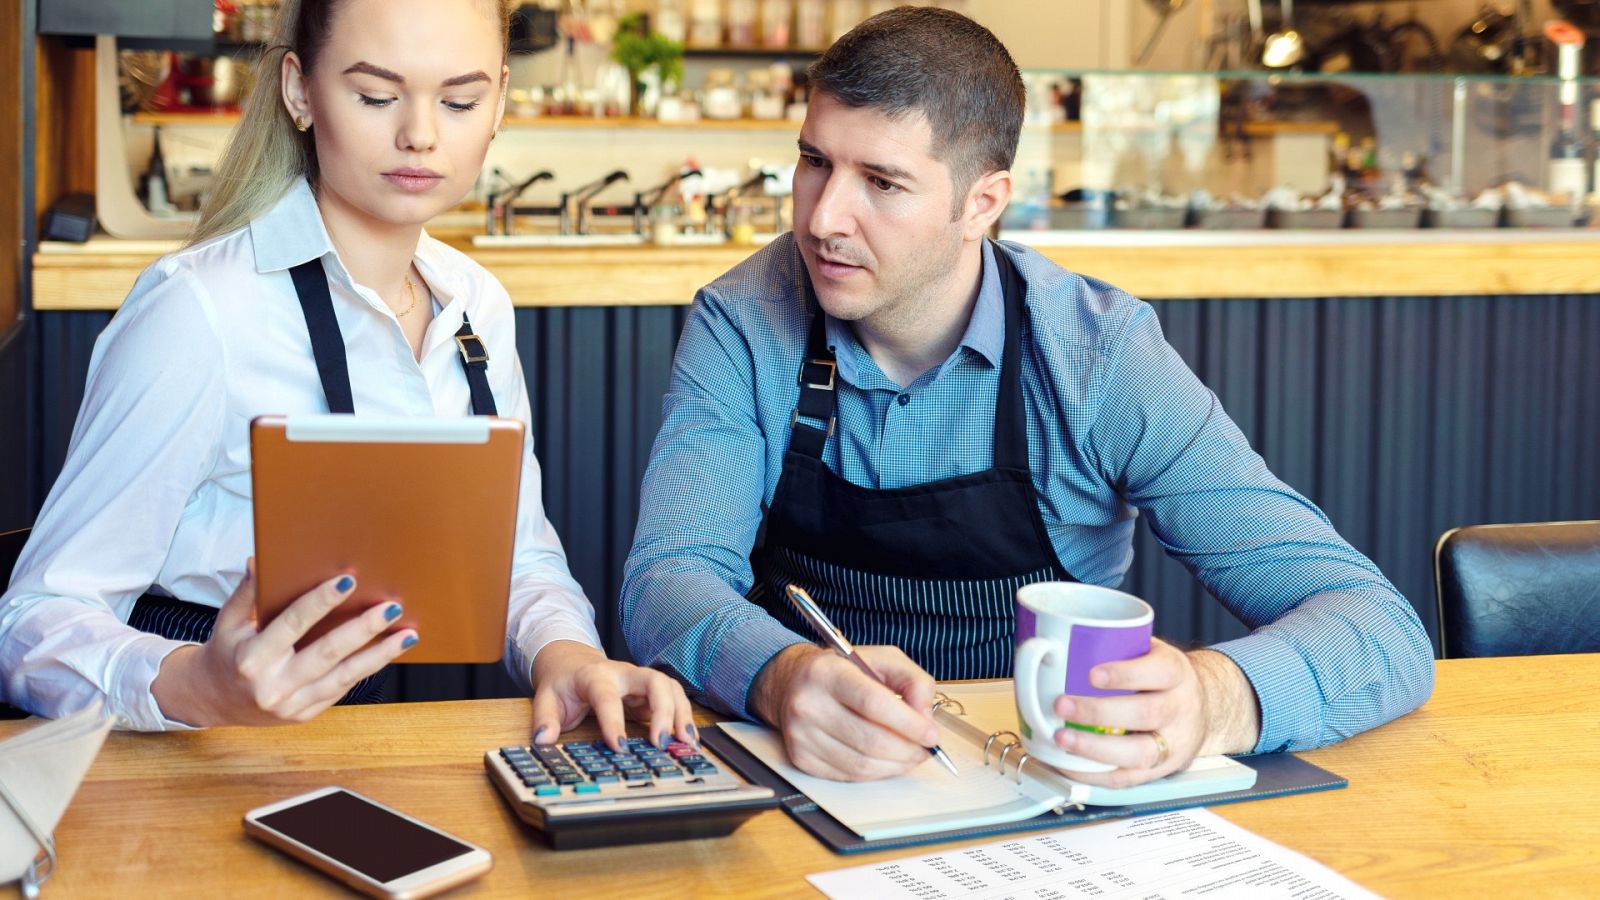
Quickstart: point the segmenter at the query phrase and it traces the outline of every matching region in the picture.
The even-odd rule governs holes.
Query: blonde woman
[[[398,603],[376,607],[297,652],[295,641],[357,586],[343,575],[312,590],[265,628],[254,621],[248,423],[256,414],[338,412],[415,416],[501,414],[529,421],[529,401],[514,346],[512,306],[503,287],[474,261],[424,234],[423,223],[460,200],[473,183],[504,110],[508,5],[501,0],[287,0],[258,83],[217,171],[216,189],[190,245],[147,268],[97,343],[65,467],[48,498],[0,606],[0,698],[39,714],[56,717],[100,699],[122,727],[146,730],[305,721],[334,703],[374,700],[374,675],[424,636],[407,629],[368,646],[399,613]],[[570,574],[558,539],[543,512],[538,463],[529,451],[522,477],[505,660],[514,678],[533,693],[533,740],[549,743],[593,709],[609,744],[622,737],[624,712],[647,723],[649,739],[695,738],[683,689],[662,673],[605,659],[593,622],[593,608]],[[480,335],[491,362],[469,368],[452,337]]]

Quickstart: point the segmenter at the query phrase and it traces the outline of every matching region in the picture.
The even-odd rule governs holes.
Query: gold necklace
[[[397,318],[404,317],[413,311],[417,303],[417,298],[413,283],[407,274],[405,277],[405,286],[410,297],[410,301],[406,308],[396,313]]]

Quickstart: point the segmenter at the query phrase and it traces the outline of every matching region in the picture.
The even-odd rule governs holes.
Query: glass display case
[[[1118,229],[1573,228],[1596,219],[1600,134],[1600,82],[1595,79],[1456,75],[1237,73],[1025,71],[1030,109],[1015,168],[1016,194],[1001,225],[1008,230]]]

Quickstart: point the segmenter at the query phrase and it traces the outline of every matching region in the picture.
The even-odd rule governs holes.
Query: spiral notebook
[[[1134,788],[1112,790],[1080,784],[1028,758],[1014,732],[1016,718],[1011,681],[942,684],[934,715],[942,731],[941,745],[962,772],[953,777],[932,759],[900,778],[862,784],[835,782],[806,775],[790,765],[779,735],[768,727],[730,721],[703,732],[706,743],[750,781],[777,789],[787,812],[831,848],[840,853],[905,846],[1039,828],[1060,827],[1078,822],[1346,786],[1346,780],[1285,753],[1240,758],[1202,757],[1183,772]]]

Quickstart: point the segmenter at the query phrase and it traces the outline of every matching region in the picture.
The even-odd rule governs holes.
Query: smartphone
[[[418,898],[431,896],[485,874],[493,865],[489,852],[350,790],[329,786],[248,811],[243,820],[247,834],[309,865],[363,893],[379,898]]]

